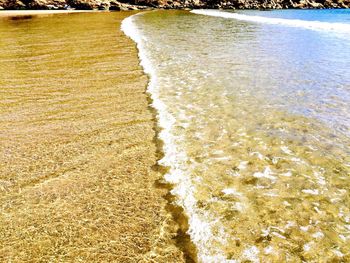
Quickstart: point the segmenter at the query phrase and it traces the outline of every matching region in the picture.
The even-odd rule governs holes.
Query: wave
[[[350,24],[340,23],[335,23],[316,21],[310,21],[294,19],[272,18],[260,16],[253,16],[235,13],[227,12],[216,10],[192,10],[191,13],[218,17],[235,19],[245,21],[260,23],[278,25],[308,29],[313,30],[334,32],[336,33],[347,34],[348,37],[350,33]]]
[[[195,188],[189,173],[185,169],[188,158],[185,151],[177,146],[177,141],[182,139],[171,133],[176,120],[169,112],[166,105],[164,104],[159,95],[159,86],[156,72],[149,58],[145,44],[148,41],[142,35],[134,22],[135,17],[144,13],[140,13],[126,18],[122,22],[121,28],[123,32],[135,42],[136,42],[139,53],[140,64],[143,68],[145,73],[149,76],[149,82],[147,92],[151,95],[152,105],[157,111],[158,124],[161,128],[159,135],[160,139],[164,142],[164,156],[158,163],[170,168],[168,173],[164,176],[167,181],[175,186],[171,192],[177,197],[177,204],[183,208],[189,220],[189,228],[188,233],[197,249],[199,262],[235,262],[231,260],[227,260],[223,252],[219,247],[213,245],[213,243],[222,244],[226,244],[226,235],[223,228],[213,230],[213,226],[216,224],[216,220],[208,213],[204,211],[200,211],[197,206],[197,201],[195,197]]]

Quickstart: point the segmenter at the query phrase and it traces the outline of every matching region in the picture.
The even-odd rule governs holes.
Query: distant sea
[[[196,10],[192,12],[180,11],[159,11],[143,13],[127,18],[122,25],[124,32],[137,42],[142,67],[150,77],[148,90],[153,100],[153,107],[158,111],[158,121],[162,130],[159,136],[164,142],[164,157],[159,163],[170,168],[164,178],[175,185],[172,192],[189,219],[189,234],[198,251],[198,261],[206,262],[350,262],[350,32],[350,10],[225,11],[213,10]]]

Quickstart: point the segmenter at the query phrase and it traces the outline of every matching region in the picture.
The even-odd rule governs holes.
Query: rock
[[[110,6],[109,9],[111,11],[121,11],[120,7],[118,6]]]
[[[139,9],[135,6],[129,5],[131,6],[127,6],[127,10],[137,10]]]
[[[309,4],[311,7],[321,9],[319,8],[324,8],[324,6],[320,3],[313,2],[309,2]]]
[[[341,1],[340,0],[339,4],[341,8],[346,8],[344,9],[350,8],[350,1],[348,1],[347,5],[345,2]]]
[[[106,2],[103,2],[99,4],[98,9],[99,10],[109,10],[110,6],[110,3]]]
[[[122,9],[120,8],[121,4],[119,2],[115,1],[111,1],[110,3],[109,10],[115,11],[119,11]]]
[[[51,10],[64,9],[64,7],[66,4],[65,0],[32,0],[27,4],[27,8],[32,9],[42,9],[46,10],[47,9]]]
[[[68,4],[72,7],[79,10],[90,10],[97,9],[99,5],[95,0],[69,0]]]
[[[174,2],[173,4],[173,8],[177,9],[181,9],[182,5],[178,2]]]
[[[5,10],[6,9],[14,9],[16,10],[21,9],[25,9],[26,5],[22,2],[19,0],[10,0],[6,2],[5,2],[3,6]]]
[[[350,8],[350,0],[0,0],[0,9],[67,9],[66,7],[71,6],[76,9],[85,9],[89,10],[93,9],[117,11],[124,10],[142,10],[155,8],[174,9],[196,9],[200,8],[241,9],[265,9],[298,8],[302,9],[307,8]]]

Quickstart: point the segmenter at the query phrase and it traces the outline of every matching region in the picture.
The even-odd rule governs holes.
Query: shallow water
[[[171,168],[165,178],[174,184],[173,192],[189,218],[189,233],[198,250],[198,257],[200,262],[232,262],[249,260],[253,262],[333,262],[350,261],[350,200],[349,196],[350,176],[350,103],[350,38],[342,30],[317,23],[317,27],[305,25],[307,19],[297,25],[290,26],[291,22],[276,23],[272,20],[254,21],[227,16],[229,19],[203,12],[206,16],[180,11],[169,12],[158,11],[135,16],[124,21],[123,30],[138,43],[142,65],[151,78],[149,89],[158,113],[159,123],[163,130],[159,136],[165,143],[164,149],[165,155],[160,163]],[[239,12],[245,16],[252,16],[250,12]],[[289,12],[285,20],[292,19]],[[283,12],[279,11],[279,18],[283,17]],[[299,14],[296,19],[304,19]]]

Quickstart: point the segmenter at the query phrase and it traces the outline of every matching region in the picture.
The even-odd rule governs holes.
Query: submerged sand
[[[179,246],[177,235],[178,227],[166,208],[168,204],[164,197],[169,191],[158,182],[163,176],[157,170],[156,161],[159,156],[157,152],[154,115],[149,107],[148,96],[145,92],[147,79],[140,68],[134,43],[119,30],[121,21],[131,13],[86,13],[77,15],[60,15],[19,19],[4,18],[0,19],[0,125],[0,262],[7,262],[157,262],[184,262],[184,256]]]

